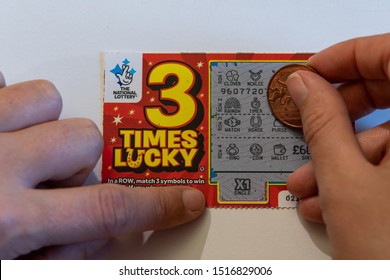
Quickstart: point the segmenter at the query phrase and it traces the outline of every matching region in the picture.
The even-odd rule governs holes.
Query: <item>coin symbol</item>
[[[270,80],[268,87],[267,93],[268,97],[268,102],[272,112],[278,120],[289,126],[297,128],[301,128],[302,124],[300,115],[299,110],[294,103],[288,91],[287,86],[287,79],[290,74],[299,70],[304,70],[313,72],[318,73],[311,67],[306,65],[300,64],[289,64],[277,70]]]
[[[256,143],[252,144],[250,147],[250,152],[253,154],[251,155],[257,156],[261,155],[263,151],[263,150],[262,146]]]

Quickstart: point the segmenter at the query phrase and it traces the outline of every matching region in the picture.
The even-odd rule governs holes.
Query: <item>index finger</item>
[[[191,187],[173,187],[142,189],[131,189],[123,186],[106,184],[75,188],[65,189],[39,190],[26,190],[26,195],[20,198],[28,200],[32,210],[29,215],[25,214],[23,218],[27,224],[23,229],[27,228],[29,232],[22,235],[31,237],[25,239],[39,247],[45,246],[70,244],[106,238],[132,232],[138,232],[151,229],[156,230],[168,228],[182,224],[194,219],[200,215],[204,208],[204,198],[201,192]]]
[[[316,54],[309,59],[308,64],[313,67],[327,80],[335,83],[361,79],[372,80],[390,80],[390,33],[386,34],[357,38],[342,42],[332,46]]]
[[[20,83],[5,87],[0,89],[0,132],[6,132],[19,130],[30,126],[59,119],[62,107],[62,99],[57,89],[51,82],[44,80],[35,80]],[[1,87],[1,76],[0,78],[0,87]]]
[[[357,38],[340,43],[330,47],[320,52],[309,59],[309,64],[313,67],[327,80],[331,82],[344,82],[338,89],[348,108],[351,119],[355,120],[370,113],[376,109],[383,109],[390,106],[390,65],[390,33],[388,34]]]

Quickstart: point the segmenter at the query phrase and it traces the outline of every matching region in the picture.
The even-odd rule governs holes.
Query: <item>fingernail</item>
[[[186,208],[187,209],[195,212],[196,211],[201,211],[204,207],[204,198],[203,193],[197,190],[193,189],[191,190],[186,190],[182,192],[182,199],[183,203]]]
[[[295,104],[298,108],[300,108],[304,102],[308,94],[308,90],[302,79],[302,78],[297,72],[290,74],[287,80],[287,84],[289,93]]]

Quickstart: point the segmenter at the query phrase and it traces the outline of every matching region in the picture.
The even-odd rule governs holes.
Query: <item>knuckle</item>
[[[183,212],[181,208],[174,206],[177,204],[164,194],[164,192],[156,191],[149,192],[147,195],[126,195],[126,188],[118,185],[107,185],[99,190],[98,195],[99,211],[100,231],[104,233],[108,236],[114,236],[122,233],[140,231],[152,229],[160,229],[170,227],[171,224],[176,222]]]
[[[360,108],[362,116],[363,115],[367,115],[373,111],[377,108],[377,106],[374,99],[368,94],[367,94],[362,98],[357,99],[357,102],[359,102],[358,107],[359,108]],[[374,87],[372,82],[367,81],[363,81],[362,84],[365,91],[366,92],[374,92],[376,89]]]
[[[58,92],[55,86],[51,81],[43,79],[40,79],[32,81],[35,85],[40,91],[49,93],[50,94]]]
[[[101,230],[110,236],[123,232],[127,225],[128,221],[132,221],[131,216],[128,212],[127,205],[125,202],[124,192],[118,187],[111,186],[107,187],[101,187],[97,193],[98,195],[99,210],[100,216],[99,218],[101,222]]]
[[[155,225],[157,227],[164,224],[168,218],[169,213],[168,208],[174,203],[169,203],[169,197],[167,196],[167,192],[162,191],[158,191],[158,195],[156,191],[156,194],[157,198],[155,199],[155,203],[152,204],[151,211],[151,224]],[[173,211],[171,212],[175,212],[177,211]]]
[[[13,258],[19,255],[27,253],[31,249],[35,249],[33,248],[34,240],[34,236],[30,235],[32,230],[30,226],[28,221],[26,221],[25,214],[23,210],[13,205],[10,202],[2,200],[0,210],[0,259],[9,258]]]
[[[317,108],[318,109],[313,109],[308,111],[304,119],[304,123],[303,128],[306,141],[310,147],[311,146],[315,145],[320,141],[323,136],[329,134],[332,129],[333,120],[333,116],[328,114],[322,110]]]
[[[37,92],[40,92],[44,97],[46,101],[49,106],[57,111],[61,111],[62,107],[62,99],[60,94],[55,85],[51,82],[47,80],[35,80],[33,82]]]
[[[173,225],[177,225],[182,223],[186,218],[186,213],[185,208],[182,202],[181,193],[178,189],[169,187],[168,188],[156,189],[155,196],[154,200],[152,198],[153,203],[148,203],[150,204],[149,211],[149,223],[157,229],[168,228]]]
[[[62,127],[62,129],[66,129],[67,133],[73,137],[77,137],[78,141],[80,141],[85,144],[84,148],[90,151],[91,158],[91,162],[95,162],[100,156],[103,148],[103,139],[101,134],[95,123],[91,120],[84,118],[75,118],[73,119],[69,119],[64,122],[67,125]]]
[[[92,120],[85,118],[74,118],[73,121],[75,125],[79,127],[79,129],[80,129],[84,131],[88,133],[86,134],[93,137],[99,136],[100,138],[100,134],[99,130],[96,125]]]
[[[78,124],[80,128],[83,132],[85,136],[90,148],[94,154],[99,158],[103,148],[103,139],[101,134],[98,128],[95,123],[91,120],[90,119],[80,118],[82,119],[78,119]]]
[[[80,130],[85,131],[87,136],[94,137],[98,136],[99,137],[101,136],[99,130],[96,125],[92,120],[85,118],[74,118],[73,120],[73,124],[75,124]]]

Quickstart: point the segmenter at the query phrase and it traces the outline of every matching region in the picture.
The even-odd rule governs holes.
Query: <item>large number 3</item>
[[[150,71],[147,78],[147,85],[153,89],[159,90],[159,100],[166,105],[174,105],[177,109],[170,113],[166,108],[159,106],[150,107],[145,107],[145,114],[149,123],[155,127],[172,129],[185,127],[193,121],[197,114],[198,110],[198,103],[195,97],[199,90],[201,82],[199,76],[190,66],[178,61],[165,61],[155,65]]]

